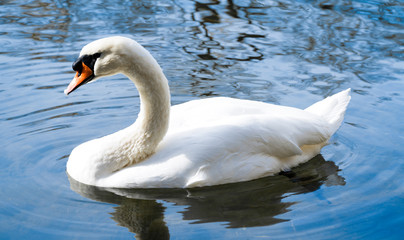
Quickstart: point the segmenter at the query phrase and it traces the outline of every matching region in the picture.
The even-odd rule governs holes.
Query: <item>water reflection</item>
[[[12,11],[6,8],[2,11],[4,16],[0,21],[3,27],[0,34],[6,36],[1,53],[17,52],[25,58],[28,52],[32,60],[47,59],[70,63],[76,56],[80,48],[91,40],[107,35],[127,35],[135,38],[153,52],[175,86],[179,85],[177,93],[185,92],[194,96],[208,96],[223,95],[247,98],[253,94],[257,100],[274,102],[278,97],[268,96],[275,82],[292,89],[305,90],[324,96],[343,88],[352,87],[349,83],[357,78],[367,84],[399,78],[391,74],[380,74],[381,69],[386,68],[382,72],[401,71],[401,67],[394,67],[390,64],[401,60],[403,40],[402,34],[392,30],[402,26],[404,9],[399,2],[337,1],[231,1],[189,1],[179,2],[172,0],[150,1],[98,1],[80,6],[74,1],[62,1],[36,0],[13,5]],[[56,82],[38,88],[54,88],[63,90],[63,84]],[[386,58],[385,63],[377,60],[381,58]],[[12,42],[6,41],[10,37],[14,38]],[[263,65],[253,65],[261,61]],[[289,76],[285,72],[294,73]]]
[[[164,220],[165,207],[157,200],[162,200],[178,205],[185,206],[185,211],[181,212],[183,219],[196,223],[225,222],[228,228],[253,227],[271,225],[289,220],[278,216],[289,211],[296,202],[287,201],[286,197],[295,194],[301,194],[315,191],[323,185],[330,186],[345,185],[345,179],[338,175],[339,169],[333,162],[324,160],[323,156],[319,155],[308,162],[288,172],[284,172],[278,175],[248,182],[192,189],[123,189],[99,188],[82,184],[70,178],[71,188],[83,196],[98,201],[117,204],[111,217],[120,225],[127,228],[141,239],[149,239],[152,234],[159,239],[169,239],[169,230]]]
[[[150,1],[100,0],[85,2],[66,0],[0,1],[0,59],[1,67],[0,96],[1,146],[1,201],[0,218],[2,238],[15,239],[30,237],[34,239],[55,239],[76,238],[119,239],[117,232],[128,234],[125,228],[118,228],[100,213],[111,206],[87,201],[75,201],[77,194],[69,190],[64,172],[68,154],[80,143],[121,129],[132,123],[139,109],[136,92],[130,82],[121,77],[83,89],[74,96],[67,98],[62,94],[67,82],[72,79],[71,65],[83,45],[98,38],[113,35],[123,35],[134,38],[151,51],[161,65],[170,81],[173,105],[204,96],[224,96],[250,99],[301,107],[305,107],[331,93],[349,87],[353,89],[353,100],[347,113],[346,122],[336,134],[336,143],[321,152],[328,158],[335,161],[349,182],[348,186],[324,188],[328,185],[343,185],[345,180],[338,175],[338,168],[332,163],[316,159],[292,172],[247,183],[198,190],[154,191],[84,188],[71,186],[78,192],[92,199],[117,204],[111,215],[116,222],[145,239],[153,232],[161,233],[158,238],[171,237],[195,239],[199,234],[181,232],[183,228],[201,231],[206,228],[225,239],[237,234],[237,238],[250,239],[276,230],[275,238],[291,239],[364,238],[371,236],[375,239],[386,239],[386,231],[398,240],[402,235],[403,217],[397,206],[403,206],[402,158],[403,126],[402,122],[403,96],[404,3],[397,0],[262,0],[205,0],[201,1],[155,0]],[[269,227],[240,230],[241,226],[260,226],[274,224]],[[177,207],[166,202],[174,202],[184,209],[181,213],[173,213]],[[316,198],[325,194],[327,202]],[[185,220],[172,219],[177,214]],[[222,229],[223,222],[231,229]],[[219,223],[193,225],[188,223]]]

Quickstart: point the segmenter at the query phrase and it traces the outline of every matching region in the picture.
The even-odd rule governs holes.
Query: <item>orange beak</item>
[[[85,64],[82,61],[82,69],[81,73],[77,71],[75,76],[68,86],[64,91],[64,92],[67,96],[69,94],[83,84],[87,83],[88,82],[92,79],[93,75],[93,71]]]

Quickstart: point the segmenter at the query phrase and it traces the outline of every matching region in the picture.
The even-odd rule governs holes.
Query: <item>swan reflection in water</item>
[[[338,175],[339,169],[334,162],[325,160],[320,154],[306,163],[295,168],[291,171],[283,172],[277,175],[246,182],[191,189],[129,189],[101,188],[82,184],[69,177],[71,187],[74,191],[87,198],[98,201],[116,204],[115,211],[111,213],[113,219],[121,226],[128,228],[130,232],[136,233],[136,239],[169,239],[169,230],[164,219],[165,207],[159,200],[186,207],[182,213],[183,219],[196,223],[224,222],[228,228],[266,226],[288,221],[288,219],[277,218],[278,215],[288,212],[291,206],[297,202],[284,201],[287,196],[304,193],[312,192],[318,189],[324,184],[328,186],[345,185],[345,179]]]

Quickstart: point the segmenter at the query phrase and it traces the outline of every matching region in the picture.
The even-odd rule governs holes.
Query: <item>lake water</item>
[[[402,239],[404,222],[404,5],[403,1],[361,0],[340,1],[336,0],[208,1],[154,1],[52,0],[10,1],[0,1],[0,143],[2,147],[0,158],[0,239],[132,239],[295,239]],[[352,99],[342,126],[319,156],[289,172],[249,182],[199,189],[177,190],[101,189],[82,185],[68,179],[65,170],[66,161],[72,149],[82,142],[114,132],[131,124],[139,111],[138,91],[122,74],[83,87],[67,97],[62,92],[75,74],[70,67],[84,44],[109,35],[121,35],[133,38],[150,50],[164,70],[170,82],[173,104],[213,96],[227,96],[305,108],[314,102],[348,87],[352,88]]]

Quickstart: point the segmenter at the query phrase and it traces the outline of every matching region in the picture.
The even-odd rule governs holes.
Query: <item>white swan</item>
[[[170,96],[168,82],[159,65],[147,50],[135,41],[124,37],[109,37],[92,42],[83,48],[78,59],[73,65],[76,75],[65,91],[67,95],[83,84],[105,76],[122,73],[131,79],[138,89],[141,101],[140,113],[134,124],[113,134],[83,143],[73,150],[67,163],[67,172],[74,179],[85,184],[103,187],[136,188],[186,188],[222,184],[250,180],[271,175],[298,165],[317,155],[330,137],[339,127],[343,119],[346,108],[350,100],[349,89],[327,98],[303,110],[260,102],[221,97],[196,100],[170,107]]]

